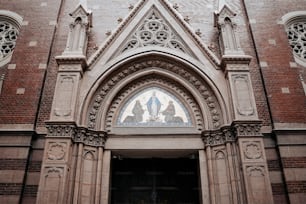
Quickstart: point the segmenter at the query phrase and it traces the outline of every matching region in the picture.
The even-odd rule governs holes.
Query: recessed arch
[[[219,89],[214,84],[215,82],[211,81],[200,71],[189,65],[184,64],[179,60],[168,56],[164,56],[154,53],[150,53],[145,56],[139,57],[133,57],[129,60],[119,66],[114,67],[110,70],[106,71],[103,76],[100,77],[92,87],[92,92],[87,95],[87,100],[85,108],[86,111],[82,111],[84,115],[82,123],[90,129],[99,130],[103,130],[108,129],[111,123],[110,114],[117,110],[112,109],[113,104],[117,104],[118,94],[127,87],[132,87],[144,77],[149,77],[155,74],[158,77],[164,77],[168,81],[174,82],[176,87],[180,86],[184,88],[189,95],[193,98],[195,102],[199,107],[199,111],[203,118],[204,123],[201,125],[204,127],[197,130],[210,129],[217,129],[223,124],[227,124],[228,112],[226,104]]]

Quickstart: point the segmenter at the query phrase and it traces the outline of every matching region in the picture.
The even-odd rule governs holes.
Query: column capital
[[[87,128],[83,127],[79,127],[73,122],[59,122],[49,121],[45,123],[48,130],[47,138],[69,138],[75,143],[82,143],[89,146],[100,147],[104,147],[107,137],[107,132],[105,131],[98,131],[90,130]]]

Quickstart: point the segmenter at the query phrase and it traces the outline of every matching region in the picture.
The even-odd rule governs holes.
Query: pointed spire
[[[219,0],[218,5],[218,12],[220,12],[222,8],[226,5],[226,1],[224,0]]]
[[[87,0],[80,0],[79,4],[80,2],[80,6],[81,4],[85,10],[88,10],[87,4]]]

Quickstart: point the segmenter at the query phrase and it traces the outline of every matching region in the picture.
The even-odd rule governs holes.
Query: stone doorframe
[[[108,137],[107,133],[102,131],[93,131],[86,128],[80,127],[72,123],[59,123],[51,122],[47,124],[48,132],[46,139],[46,143],[37,203],[109,203],[110,170],[111,152],[120,148],[126,151],[133,150],[152,151],[163,139],[163,145],[159,148],[171,150],[176,149],[197,151],[199,155],[200,176],[201,184],[202,203],[263,203],[267,201],[272,201],[270,185],[262,137],[260,130],[260,122],[256,121],[237,121],[228,126],[224,126],[217,130],[207,131],[203,131],[201,135],[189,135],[174,137],[148,137],[148,136],[132,138],[121,136],[116,138]],[[135,143],[136,140],[143,141],[141,146]],[[188,139],[190,144],[185,144]]]

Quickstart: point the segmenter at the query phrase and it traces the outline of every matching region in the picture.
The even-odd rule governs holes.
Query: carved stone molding
[[[236,121],[230,126],[224,126],[217,130],[211,130],[203,131],[202,134],[202,139],[206,147],[207,146],[215,146],[224,144],[228,142],[232,142],[236,141],[237,137],[244,136],[262,136],[261,132],[260,131],[261,125],[261,121]],[[245,147],[246,151],[250,152],[246,154],[250,157],[255,157],[255,158],[260,154],[260,159],[262,155],[260,145],[257,141],[255,142],[249,142],[248,145],[250,145]],[[256,154],[252,156],[248,154],[252,153],[256,153]],[[261,152],[255,152],[259,147],[260,151]],[[257,148],[255,148],[255,144]]]
[[[86,128],[82,127],[78,127],[74,124],[64,124],[48,122],[46,128],[47,126],[48,132],[47,137],[52,138],[56,137],[57,138],[62,138],[62,137],[71,139],[76,143],[82,143],[86,145],[93,146],[99,146],[104,147],[105,142],[107,138],[107,136],[106,132],[102,131],[98,131],[90,130]],[[55,144],[56,149],[60,147],[57,144],[57,148]],[[56,157],[53,154],[52,158]],[[58,154],[57,157],[59,156]]]
[[[104,147],[107,137],[106,132],[100,131],[95,131],[89,130],[86,128],[78,128],[75,135],[73,139],[74,142],[78,143],[82,143],[86,145],[93,146],[97,146]]]
[[[110,79],[102,84],[94,96],[90,106],[90,110],[88,114],[88,125],[89,129],[96,129],[96,123],[97,115],[107,95],[115,86],[118,83],[128,76],[136,73],[137,72],[141,72],[149,68],[152,70],[152,67],[156,67],[161,70],[169,72],[178,78],[184,78],[190,85],[194,87],[194,90],[198,90],[200,95],[203,97],[209,109],[210,114],[213,121],[214,128],[218,128],[223,122],[221,109],[216,97],[213,92],[206,83],[197,74],[192,72],[184,66],[178,63],[174,63],[167,60],[154,58],[150,59],[146,58],[135,62],[122,66],[124,69],[119,70],[112,75],[108,77]]]
[[[236,141],[236,137],[233,132],[232,127],[228,126],[226,126],[219,129],[220,130],[207,131],[203,131],[202,134],[202,139],[206,147],[207,146],[215,146],[224,144],[228,142],[232,142]]]
[[[47,136],[48,137],[66,137],[71,138],[75,135],[75,131],[76,127],[74,124],[61,124],[47,123],[46,127],[48,131]]]
[[[252,136],[250,137],[258,136],[262,136],[262,133],[260,132],[261,128],[261,121],[236,121],[231,125],[234,127],[235,135],[237,135],[237,137],[246,136]]]

